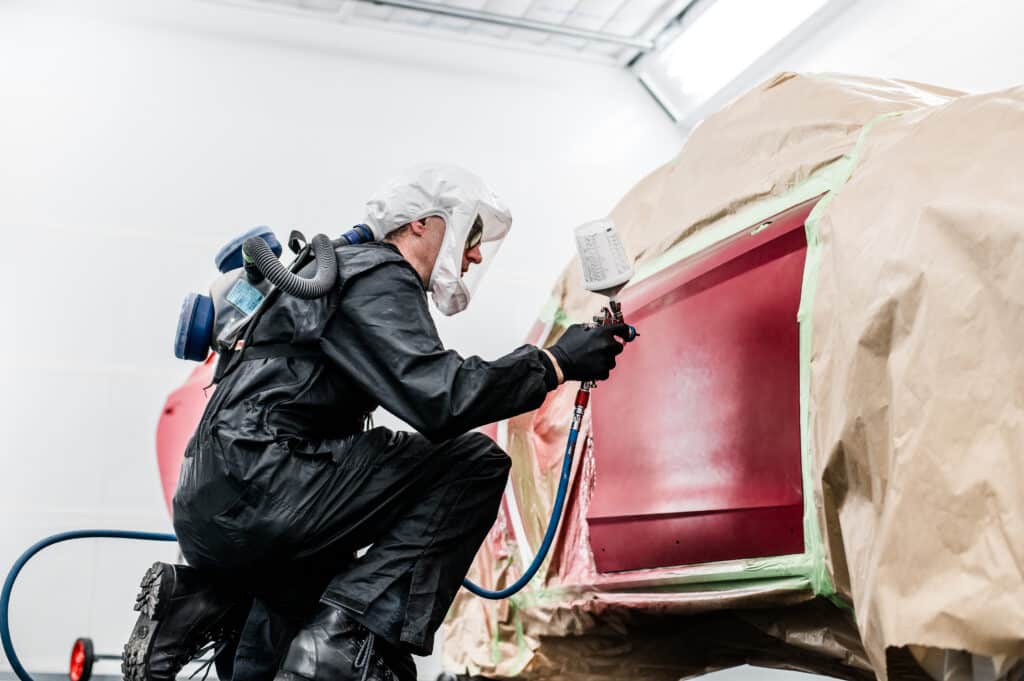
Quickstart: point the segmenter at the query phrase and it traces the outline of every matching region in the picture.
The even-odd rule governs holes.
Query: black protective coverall
[[[523,346],[492,363],[444,349],[428,311],[426,295],[418,274],[393,245],[378,242],[338,248],[339,286],[326,297],[311,301],[282,296],[259,318],[245,357],[219,384],[187,449],[174,502],[174,524],[182,551],[191,564],[257,597],[235,658],[236,678],[273,675],[275,662],[264,648],[286,646],[293,630],[322,603],[348,608],[363,625],[390,643],[421,655],[431,652],[434,636],[483,538],[495,520],[510,465],[509,457],[486,436],[467,430],[537,408],[557,382],[551,364],[535,346]],[[379,404],[413,426],[420,434],[398,433],[380,427],[364,431],[366,418]],[[370,550],[356,560],[353,552],[372,543]]]

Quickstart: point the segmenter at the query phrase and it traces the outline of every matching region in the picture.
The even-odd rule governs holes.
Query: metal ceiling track
[[[653,50],[655,46],[654,41],[582,29],[528,19],[524,17],[515,17],[494,13],[412,0],[360,0],[369,4],[413,10],[435,15],[439,15],[551,34],[561,35],[630,47],[646,52]]]

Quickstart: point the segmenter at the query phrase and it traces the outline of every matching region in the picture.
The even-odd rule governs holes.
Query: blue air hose
[[[173,534],[148,532],[93,529],[86,529],[60,533],[40,540],[19,556],[5,579],[0,597],[0,639],[4,651],[14,672],[21,681],[34,681],[25,669],[16,654],[11,639],[9,616],[10,599],[14,583],[23,566],[37,553],[43,549],[57,543],[82,538],[109,538],[132,539],[155,541],[178,541]]]
[[[467,579],[463,579],[463,587],[478,596],[489,599],[504,599],[516,593],[526,586],[541,566],[549,551],[559,524],[568,488],[576,444],[584,411],[589,398],[589,390],[581,389],[577,394],[573,420],[566,445],[558,488],[546,531],[541,544],[532,562],[519,579],[507,587],[496,591],[485,589]]]
[[[528,584],[543,563],[549,551],[558,527],[568,489],[575,449],[584,414],[589,402],[590,392],[597,384],[593,380],[582,383],[576,395],[573,416],[564,454],[562,469],[554,503],[545,534],[535,557],[520,578],[506,588],[496,591],[485,589],[467,579],[463,579],[463,587],[478,596],[494,600],[506,598],[516,593]],[[613,298],[603,312],[603,316],[594,317],[595,326],[614,323],[624,323],[620,304]],[[634,327],[628,325],[628,335],[625,342],[630,342],[639,335]]]

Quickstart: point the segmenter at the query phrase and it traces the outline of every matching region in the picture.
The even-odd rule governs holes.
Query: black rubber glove
[[[581,324],[574,324],[568,328],[555,344],[548,348],[558,363],[566,380],[590,381],[607,379],[611,370],[616,366],[615,358],[623,349],[623,343],[630,339],[629,327],[625,324],[618,324],[589,328]]]

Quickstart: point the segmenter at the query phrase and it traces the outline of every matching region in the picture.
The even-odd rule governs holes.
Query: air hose
[[[463,587],[478,596],[489,599],[504,599],[516,593],[528,584],[543,563],[549,551],[558,527],[567,494],[575,448],[584,412],[589,401],[589,386],[585,384],[577,391],[572,423],[567,440],[559,482],[553,506],[546,531],[541,544],[531,563],[520,577],[512,584],[500,590],[487,590],[467,579],[463,579]]]
[[[597,384],[593,381],[585,381],[581,385],[575,397],[573,416],[565,450],[559,483],[547,528],[540,546],[532,561],[519,579],[504,589],[492,590],[485,589],[467,579],[463,579],[463,586],[477,596],[490,599],[503,599],[515,594],[528,584],[543,563],[549,551],[559,524],[568,490],[575,449],[584,414],[589,402],[590,392]],[[624,323],[620,302],[613,297],[599,315],[594,316],[592,326]],[[627,342],[631,341],[638,335],[635,327],[629,326]]]
[[[262,238],[254,237],[247,239],[243,245],[243,253],[245,261],[253,264],[266,279],[279,289],[292,296],[303,299],[315,299],[325,296],[335,284],[338,274],[334,245],[328,236],[318,234],[312,238],[310,245],[317,261],[317,273],[311,278],[300,277],[285,266]]]
[[[9,616],[10,601],[14,583],[25,564],[36,554],[43,549],[55,544],[70,540],[85,538],[112,538],[154,541],[177,541],[176,535],[150,532],[95,529],[87,529],[60,533],[38,541],[19,556],[5,579],[0,596],[0,639],[4,651],[14,672],[21,681],[34,681],[16,655],[11,638]]]

